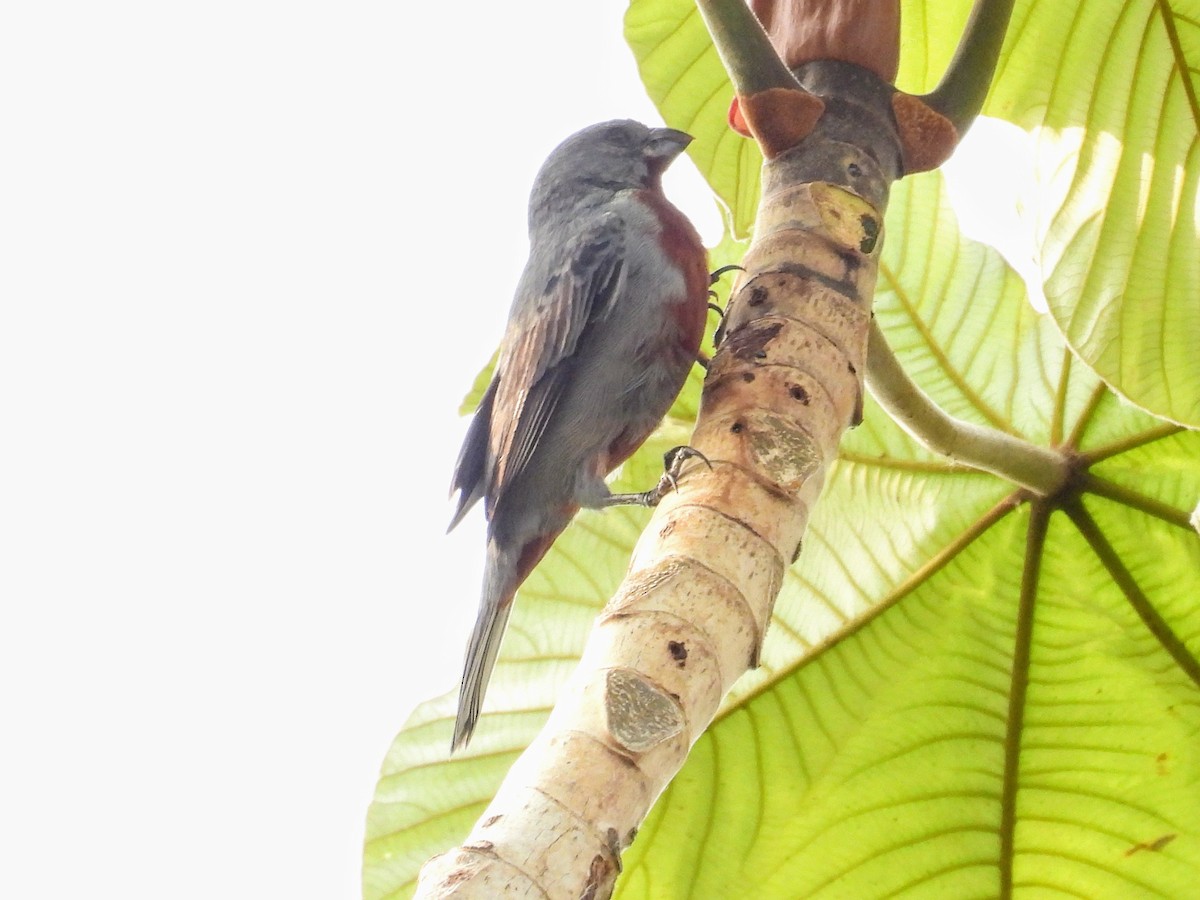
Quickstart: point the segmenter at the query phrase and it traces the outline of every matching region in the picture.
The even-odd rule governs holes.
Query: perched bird
[[[709,279],[706,251],[693,225],[662,193],[661,174],[692,140],[684,132],[621,119],[588,127],[569,137],[550,154],[535,179],[529,205],[530,254],[517,288],[495,372],[469,427],[454,473],[452,491],[460,491],[451,529],[481,497],[488,521],[485,573],[479,614],[466,652],[452,750],[465,746],[473,733],[516,590],[581,507],[597,508],[626,503],[655,504],[661,491],[613,495],[603,479],[646,440],[670,408],[698,354],[707,314]]]

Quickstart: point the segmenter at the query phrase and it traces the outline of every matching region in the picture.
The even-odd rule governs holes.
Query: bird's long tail
[[[469,743],[479,718],[485,692],[496,661],[519,579],[515,555],[500,550],[493,541],[488,541],[484,583],[478,616],[467,647],[459,695],[457,715],[451,749],[453,753]]]

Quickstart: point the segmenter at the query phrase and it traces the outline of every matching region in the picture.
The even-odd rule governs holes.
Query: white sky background
[[[466,422],[456,415],[461,398],[497,343],[526,250],[526,198],[535,171],[551,148],[579,126],[618,116],[658,123],[621,36],[622,0],[457,4],[239,1],[195,4],[49,2],[9,4],[0,20],[0,583],[0,897],[356,897],[364,817],[387,745],[417,702],[456,687],[463,646],[475,614],[483,551],[481,511],[447,538],[449,477]],[[676,164],[666,190],[714,241],[717,215],[689,163]]]

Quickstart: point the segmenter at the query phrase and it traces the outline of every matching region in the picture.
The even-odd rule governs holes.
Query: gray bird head
[[[570,136],[552,151],[536,177],[530,199],[530,222],[533,226],[592,201],[600,202],[618,191],[641,188],[659,189],[662,172],[692,142],[692,137],[684,132],[668,128],[651,128],[632,120],[614,120],[587,127]]]

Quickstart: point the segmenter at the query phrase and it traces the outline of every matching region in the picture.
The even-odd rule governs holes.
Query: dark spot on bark
[[[850,163],[847,168],[847,172],[853,177],[858,178],[862,173],[861,168],[855,163]]]
[[[768,298],[768,291],[764,288],[757,285],[751,288],[749,297],[747,301],[748,306],[753,307],[761,305]]]
[[[641,772],[640,768],[637,762],[633,760],[627,753],[617,752],[616,755],[617,761],[631,770]]]
[[[601,895],[600,890],[611,877],[613,865],[601,855],[597,854],[591,862],[587,881],[580,896],[580,900],[594,900]]]
[[[734,332],[728,335],[722,348],[724,352],[732,354],[735,359],[744,360],[755,358],[771,340],[775,338],[783,328],[783,322],[763,322],[759,321],[740,327]]]
[[[494,815],[485,820],[481,826],[485,828],[490,827],[500,820],[503,817],[500,815]]]
[[[683,643],[675,641],[668,641],[668,651],[681,669],[685,666],[688,655],[686,647]]]
[[[754,381],[756,376],[751,372],[747,372],[742,375],[743,381],[749,383]]]
[[[744,428],[744,424],[741,421],[733,423],[731,427],[731,432],[736,434],[741,433]]]
[[[605,836],[608,849],[612,856],[613,863],[617,874],[621,872],[623,868],[621,861],[621,847],[619,841],[619,835],[615,828],[610,826],[607,830]]]
[[[635,827],[630,829],[626,837],[626,846],[631,845],[636,837],[639,830]]]
[[[797,561],[801,553],[802,547],[802,541],[798,541],[798,542],[792,555],[792,561],[793,565]]]
[[[864,253],[871,253],[875,247],[879,236],[879,225],[877,220],[873,217],[869,215],[862,215],[860,218],[860,223],[864,233],[864,237],[860,243],[860,250]]]
[[[767,351],[759,349],[754,355],[756,359],[767,359]]]
[[[789,392],[791,397],[805,405],[808,405],[809,401],[809,396],[803,387],[794,384],[789,386]]]
[[[851,374],[857,375],[857,370],[852,362],[848,362],[848,369]]]
[[[853,273],[862,266],[862,261],[854,251],[847,250],[838,254],[840,258],[846,267],[848,276]]]
[[[473,876],[473,872],[464,867],[455,870],[448,875],[445,880],[445,884],[447,888],[451,888],[462,882],[466,881]]]
[[[464,844],[464,849],[490,854],[494,852],[494,843],[490,841],[485,840]]]

